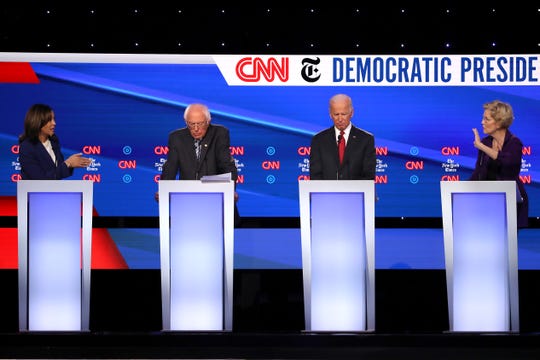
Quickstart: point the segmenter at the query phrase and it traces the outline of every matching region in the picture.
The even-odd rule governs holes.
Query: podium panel
[[[234,182],[204,182],[196,180],[160,180],[159,185],[159,199],[162,299],[163,330],[186,331],[213,331],[232,330],[233,261],[234,251],[233,243],[234,229]]]
[[[81,180],[20,180],[17,184],[19,280],[19,330],[24,331],[89,331],[91,248],[93,181]]]
[[[519,331],[518,296],[517,236],[516,209],[516,185],[514,181],[471,181],[443,182],[441,184],[441,193],[443,225],[450,331],[477,332],[498,332]]]
[[[375,330],[374,252],[374,182],[369,180],[309,180],[299,182],[301,235],[306,331],[358,332]]]

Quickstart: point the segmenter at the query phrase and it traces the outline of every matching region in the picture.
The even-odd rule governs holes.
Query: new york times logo
[[[317,82],[320,78],[321,75],[319,70],[316,66],[320,64],[320,59],[317,57],[313,59],[309,58],[304,58],[302,61],[302,68],[301,75],[303,79],[307,82],[312,83]]]

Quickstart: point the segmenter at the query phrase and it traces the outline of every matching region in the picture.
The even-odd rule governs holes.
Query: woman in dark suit
[[[481,139],[477,129],[473,127],[474,141],[474,145],[478,150],[478,154],[474,170],[469,180],[514,180],[519,190],[518,196],[517,213],[517,224],[518,228],[523,228],[528,226],[528,214],[529,200],[524,185],[519,176],[521,170],[521,166],[523,145],[521,140],[516,136],[510,132],[509,127],[513,123],[514,117],[513,110],[510,104],[497,100],[483,104],[484,111],[482,121],[483,133],[487,135]]]
[[[354,111],[351,98],[344,94],[336,94],[329,101],[329,113],[334,125],[314,135],[311,142],[310,163],[310,180],[375,180],[376,158],[374,135],[351,124]],[[344,149],[343,156],[340,162],[339,142],[343,142]]]
[[[24,131],[19,137],[19,161],[21,168],[21,180],[59,180],[73,175],[73,169],[90,166],[91,159],[83,157],[81,153],[74,154],[65,160],[62,153],[60,144],[58,138],[55,133],[56,124],[54,111],[50,106],[43,104],[34,104],[29,109],[26,114],[24,121]]]

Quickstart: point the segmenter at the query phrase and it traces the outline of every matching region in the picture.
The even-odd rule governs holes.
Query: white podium
[[[215,331],[232,330],[234,231],[234,181],[218,182],[205,182],[197,180],[160,180],[159,185],[160,252],[162,291],[162,315],[163,331]]]
[[[366,180],[308,180],[299,182],[300,215],[306,331],[337,332],[354,332],[373,331],[375,327],[374,224],[374,206],[375,200],[374,181]]]
[[[20,331],[89,331],[91,252],[93,189],[93,182],[85,180],[19,180],[17,184],[18,225],[19,327]]]
[[[514,181],[465,181],[449,182],[441,181],[441,194],[449,318],[450,331],[459,332],[500,332],[519,331],[518,276],[516,194],[516,185]]]

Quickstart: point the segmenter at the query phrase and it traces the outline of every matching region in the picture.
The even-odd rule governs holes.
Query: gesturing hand
[[[481,141],[478,131],[476,128],[474,128],[472,129],[474,136],[474,141],[473,143],[475,147],[479,149],[480,145],[482,144]]]
[[[72,155],[65,161],[68,166],[74,168],[80,168],[87,167],[91,165],[92,161],[90,158],[83,157],[81,153],[77,153]]]

